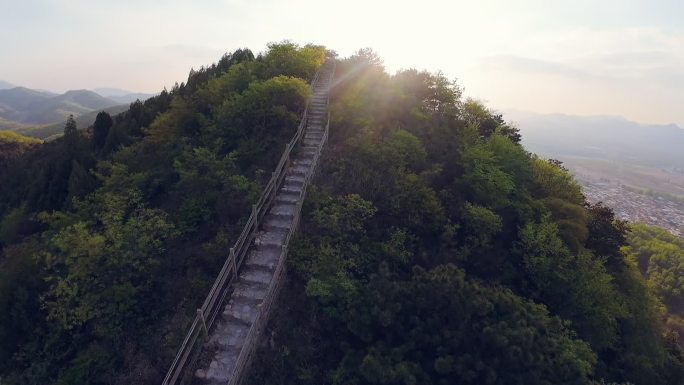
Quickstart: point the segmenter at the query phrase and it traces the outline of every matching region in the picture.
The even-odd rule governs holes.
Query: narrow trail
[[[202,309],[198,309],[198,316],[165,380],[164,385],[186,383],[215,385],[238,384],[248,366],[262,330],[267,321],[270,310],[283,279],[288,242],[297,228],[302,205],[308,184],[313,175],[323,146],[327,139],[329,119],[328,109],[329,91],[334,72],[334,62],[330,61],[322,67],[313,83],[313,95],[304,118],[305,125],[303,132],[294,138],[283,157],[287,160],[280,172],[282,179],[274,172],[272,192],[263,194],[260,209],[255,205],[252,217],[245,230],[247,244],[241,245],[246,251],[241,261],[233,248],[226,264],[224,270],[233,275],[229,278],[219,276]],[[193,369],[191,351],[200,357]],[[199,347],[195,346],[200,342],[205,342]]]

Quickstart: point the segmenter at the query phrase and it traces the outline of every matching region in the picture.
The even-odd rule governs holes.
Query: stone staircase
[[[334,70],[334,64],[328,63],[323,67],[315,84],[313,97],[308,108],[308,116],[303,136],[291,159],[284,181],[276,195],[267,214],[263,217],[244,264],[240,271],[221,315],[210,332],[194,376],[194,383],[216,385],[238,384],[248,364],[260,333],[268,318],[268,314],[284,274],[284,261],[290,236],[296,228],[308,181],[313,173],[326,132],[328,93]]]

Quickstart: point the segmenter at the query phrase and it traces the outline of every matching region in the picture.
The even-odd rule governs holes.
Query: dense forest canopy
[[[684,360],[677,336],[683,331],[682,241],[657,230],[618,221],[609,207],[587,203],[578,184],[559,161],[541,159],[524,150],[518,130],[480,102],[463,98],[460,87],[441,74],[407,70],[388,75],[374,51],[366,49],[339,61],[331,99],[331,136],[304,206],[301,228],[288,257],[288,279],[275,311],[248,382],[256,384],[599,384],[603,383],[678,384],[684,376]],[[42,144],[25,144],[0,166],[0,377],[2,384],[159,384],[194,314],[288,140],[294,132],[311,93],[308,82],[332,52],[320,46],[282,42],[257,55],[245,48],[223,56],[216,64],[191,71],[187,81],[116,116],[100,113],[92,126],[82,130],[69,119],[62,138]]]

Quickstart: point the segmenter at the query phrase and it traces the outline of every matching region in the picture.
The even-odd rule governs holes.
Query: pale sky
[[[441,71],[465,88],[466,95],[476,97],[496,109],[586,115],[618,115],[643,123],[684,123],[684,2],[673,0],[580,0],[566,1],[540,0],[400,1],[349,0],[343,1],[277,0],[0,0],[0,79],[22,86],[62,92],[68,89],[115,87],[141,92],[156,92],[186,79],[189,69],[217,61],[222,54],[245,46],[256,52],[263,50],[268,42],[288,39],[303,44],[323,44],[345,56],[368,46],[378,52],[391,72],[403,67]]]

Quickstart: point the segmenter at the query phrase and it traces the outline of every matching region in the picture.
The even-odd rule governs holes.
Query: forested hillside
[[[12,160],[20,156],[27,151],[41,143],[41,140],[34,138],[23,136],[11,131],[0,131],[0,171]]]
[[[246,48],[224,56],[218,63],[190,73],[187,82],[148,100],[131,104],[128,111],[114,118],[101,112],[92,127],[80,130],[72,118],[66,123],[63,138],[30,148],[0,169],[0,378],[1,384],[159,384],[228,250],[241,228],[285,145],[295,131],[310,94],[308,82],[325,60],[324,47],[271,44],[267,52],[256,56]]]
[[[372,51],[362,51],[339,63],[332,110],[331,135],[314,188],[309,192],[298,239],[288,258],[290,277],[265,334],[269,337],[259,350],[249,383],[256,384],[591,384],[595,383],[678,384],[684,379],[681,350],[666,323],[663,305],[626,250],[629,225],[616,219],[608,207],[587,204],[580,188],[560,162],[537,158],[520,146],[518,131],[478,102],[464,99],[458,86],[441,75],[410,70],[388,75]]]
[[[679,260],[666,250],[682,243],[617,220],[608,207],[587,204],[580,188],[560,162],[542,159],[523,149],[517,129],[479,103],[462,97],[460,88],[442,75],[408,70],[389,75],[373,51],[365,50],[339,61],[331,97],[330,139],[304,206],[300,229],[288,256],[288,276],[254,362],[249,384],[680,384],[684,378],[684,360],[676,332],[684,329],[680,316]],[[66,124],[63,137],[50,142],[27,145],[0,168],[0,380],[4,384],[159,384],[200,304],[288,140],[294,132],[311,93],[307,83],[332,52],[318,46],[284,43],[274,44],[257,56],[245,48],[224,56],[215,64],[190,73],[187,81],[144,102],[136,102],[122,115],[99,114],[92,127],[79,129],[72,118]]]
[[[628,238],[628,245],[622,249],[631,262],[637,265],[656,295],[661,299],[667,310],[667,324],[670,329],[670,338],[677,338],[680,344],[684,344],[684,241],[680,238],[674,236],[664,229],[640,224],[632,225]]]

